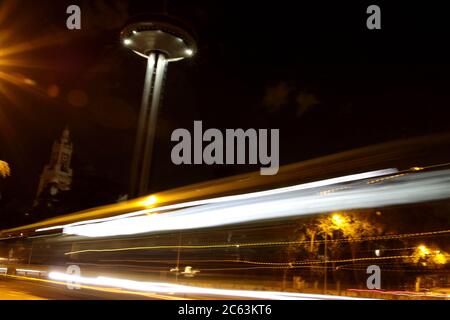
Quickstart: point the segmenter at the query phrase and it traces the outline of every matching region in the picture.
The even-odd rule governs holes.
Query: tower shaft
[[[168,63],[167,58],[165,54],[157,51],[152,51],[148,56],[145,80],[137,131],[136,142],[132,165],[131,176],[130,196],[135,197],[144,195],[148,193],[153,151],[156,132],[156,125],[163,87],[164,79]]]

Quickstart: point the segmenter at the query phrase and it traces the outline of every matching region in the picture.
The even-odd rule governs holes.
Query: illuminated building
[[[71,168],[71,161],[73,150],[73,144],[70,138],[70,132],[67,126],[63,131],[63,132],[59,140],[55,141],[53,145],[49,164],[45,166],[41,175],[35,201],[36,206],[39,202],[40,198],[44,192],[48,192],[53,196],[62,191],[67,191],[71,189],[73,171]]]

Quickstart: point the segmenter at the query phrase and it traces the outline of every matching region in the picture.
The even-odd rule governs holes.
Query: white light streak
[[[361,300],[360,298],[356,298],[340,296],[313,294],[294,293],[267,291],[235,290],[198,287],[159,282],[146,282],[124,279],[105,277],[85,277],[56,272],[49,272],[49,278],[53,280],[62,281],[72,284],[74,283],[79,284],[100,286],[155,293],[176,294],[195,294],[210,295],[224,297],[237,297],[263,299],[280,300],[317,300],[322,299],[345,300]]]
[[[115,220],[147,214],[172,210],[209,204],[231,202],[241,200],[255,199],[263,197],[316,188],[334,185],[334,184],[345,183],[372,178],[398,173],[398,169],[390,168],[391,169],[386,169],[362,173],[339,177],[312,182],[286,187],[262,191],[236,195],[214,198],[192,201],[157,207],[136,211],[112,217],[95,219],[77,222],[64,225],[60,225],[37,229],[36,231],[40,232],[71,227],[85,224],[102,222]]]
[[[168,231],[173,230],[196,229],[267,220],[294,217],[311,214],[344,210],[371,208],[421,202],[449,198],[450,176],[450,170],[417,174],[413,176],[406,176],[398,177],[395,182],[382,185],[362,183],[355,183],[352,188],[348,188],[323,196],[318,194],[317,190],[296,190],[284,193],[269,194],[264,197],[240,199],[229,202],[210,203],[199,206],[185,208],[161,214],[131,217],[96,223],[72,226],[68,226],[63,229],[63,233],[91,237],[99,237]]]
[[[25,275],[29,274],[40,275],[42,274],[43,275],[47,273],[48,272],[40,270],[26,269],[16,269],[16,273],[18,274]]]

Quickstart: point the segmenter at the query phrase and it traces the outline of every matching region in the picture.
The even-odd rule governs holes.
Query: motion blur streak
[[[146,250],[173,249],[206,249],[248,247],[275,246],[288,246],[294,244],[303,244],[310,243],[310,240],[303,240],[299,241],[269,242],[237,243],[231,244],[201,245],[176,245],[154,246],[131,247],[127,247],[103,249],[92,249],[73,251],[65,253],[65,255],[69,255],[92,252],[114,252],[123,251]],[[440,235],[450,233],[450,230],[439,230],[437,231],[416,233],[391,235],[349,239],[337,239],[327,240],[328,243],[356,242],[369,241],[393,239],[404,239],[412,237],[423,237],[433,235]],[[414,247],[410,248],[384,249],[384,251],[397,250],[414,249],[418,247]],[[209,261],[234,262],[241,262],[237,260],[213,260],[209,259]],[[322,243],[326,240],[315,240],[316,243]],[[148,260],[152,262],[159,262],[156,260]],[[145,262],[145,260],[140,260],[140,262]]]
[[[304,185],[266,191],[259,193],[257,197],[245,194],[231,200],[227,196],[225,201],[217,201],[221,198],[214,199],[216,203],[201,202],[201,206],[185,208],[160,215],[154,215],[123,218],[99,223],[67,226],[63,228],[63,233],[91,237],[99,237],[157,232],[163,231],[197,229],[250,222],[292,217],[317,213],[343,210],[369,208],[423,202],[450,198],[450,170],[427,172],[400,176],[383,185],[369,184],[364,179],[374,176],[374,172],[345,177],[321,181]],[[347,187],[330,194],[322,195],[320,187],[331,184],[339,181],[353,181]],[[155,211],[163,209],[154,207]],[[393,168],[386,171],[392,172]]]
[[[393,167],[389,169],[386,169],[362,173],[339,177],[286,187],[263,191],[249,193],[222,197],[187,202],[164,206],[143,210],[136,211],[118,216],[92,220],[77,222],[69,224],[37,229],[36,231],[46,231],[76,226],[89,223],[96,223],[120,219],[163,211],[172,210],[203,205],[208,204],[229,202],[241,200],[246,200],[286,193],[296,191],[304,190],[332,185],[377,177],[396,173],[399,171]],[[148,197],[148,204],[151,205],[155,204],[158,200],[153,196]]]
[[[415,297],[426,297],[431,296],[435,298],[449,298],[450,296],[449,294],[435,294],[431,292],[426,293],[407,291],[399,291],[379,290],[373,289],[369,290],[361,289],[348,289],[348,291],[359,292],[372,292],[370,293],[376,292],[381,294],[392,295],[404,296]]]
[[[129,291],[109,288],[83,285],[79,284],[80,289],[92,290],[111,293],[124,294],[136,295],[143,296],[149,298],[155,299],[170,300],[180,300],[180,297],[175,297],[168,295],[161,295],[153,294],[145,292]],[[38,282],[45,284],[52,284],[66,286],[68,285],[67,281],[64,282],[60,281],[44,279],[33,277],[24,276],[6,275],[7,278],[22,280]],[[187,298],[183,298],[183,300],[190,300]]]
[[[91,278],[71,275],[57,272],[49,272],[50,279],[72,283],[93,285],[111,287],[122,288],[130,290],[135,290],[147,292],[171,294],[202,294],[206,295],[249,298],[279,300],[314,300],[323,299],[346,300],[362,300],[359,298],[354,298],[330,295],[310,294],[293,293],[283,292],[259,291],[243,290],[234,290],[207,288],[181,285],[159,282],[143,282],[116,278],[102,277]]]

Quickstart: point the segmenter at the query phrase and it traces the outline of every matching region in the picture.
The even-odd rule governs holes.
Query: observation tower
[[[131,173],[130,192],[131,198],[148,194],[151,165],[158,113],[167,69],[169,63],[182,60],[194,56],[197,50],[196,42],[190,29],[177,19],[165,15],[158,16],[137,17],[123,29],[120,36],[123,45],[147,60],[147,66],[141,107],[138,122],[136,141]]]

